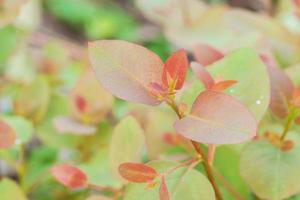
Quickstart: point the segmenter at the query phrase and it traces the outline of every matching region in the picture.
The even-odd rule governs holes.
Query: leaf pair
[[[165,64],[162,61],[156,54],[141,46],[124,41],[112,40],[103,40],[89,43],[89,55],[92,66],[98,79],[104,88],[111,92],[114,96],[128,101],[142,103],[152,105],[158,105],[162,100],[153,95],[153,91],[160,94],[167,92],[170,87],[173,89],[180,89],[183,85],[188,66],[188,61],[185,52],[182,50],[177,51],[168,58]]]
[[[176,121],[174,125],[175,129],[185,137],[198,142],[212,144],[230,144],[239,143],[250,139],[255,136],[256,132],[257,123],[252,114],[244,105],[234,98],[222,92],[225,89],[236,83],[236,81],[226,81],[216,82],[205,67],[197,63],[193,62],[191,66],[194,73],[205,86],[206,90],[199,95],[194,102],[191,111],[189,115]],[[210,64],[223,57],[223,54],[212,48],[205,45],[197,46],[204,49],[197,49],[197,52],[194,52],[196,59],[203,64]],[[201,50],[205,52],[200,52]]]
[[[150,186],[152,181],[159,175],[155,169],[144,164],[138,163],[124,163],[119,166],[119,172],[122,177],[130,182],[137,183],[150,183]],[[160,200],[169,200],[169,194],[166,183],[165,176],[163,175],[162,174],[159,192]]]

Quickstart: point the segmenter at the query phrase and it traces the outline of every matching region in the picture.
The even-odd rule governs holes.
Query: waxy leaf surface
[[[119,122],[113,131],[112,139],[111,140],[109,152],[109,156],[110,168],[114,176],[123,180],[119,174],[119,167],[122,163],[127,162],[136,162],[140,161],[141,151],[144,145],[145,141],[144,134],[142,129],[134,117],[130,116],[127,116]]]
[[[255,119],[250,111],[246,107],[233,97],[221,92],[208,90],[201,93],[194,102],[190,115],[176,121],[174,125],[175,129],[182,135],[187,138],[198,142],[212,144],[229,144],[240,143],[244,141],[249,140],[255,136],[257,124]]]
[[[138,163],[122,163],[119,167],[119,172],[122,177],[131,182],[141,183],[146,182],[152,181],[157,175],[157,172],[152,168],[144,164]]]
[[[240,164],[240,171],[242,176],[250,186],[252,190],[259,198],[263,199],[267,199],[278,200],[285,199],[300,192],[300,183],[299,185],[300,173],[299,169],[300,163],[300,151],[299,146],[297,146],[288,151],[283,151],[279,148],[272,145],[266,141],[254,141],[256,142],[249,143],[242,152]]]
[[[141,46],[124,41],[112,40],[103,40],[89,43],[89,56],[92,67],[96,74],[97,79],[99,80],[103,87],[117,97],[128,101],[142,103],[152,105],[156,105],[160,103],[156,98],[150,95],[149,85],[153,82],[157,83],[161,85],[161,79],[163,64],[160,58],[155,54],[149,50]]]

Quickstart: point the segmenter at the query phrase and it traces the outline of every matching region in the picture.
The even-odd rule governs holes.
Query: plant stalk
[[[207,158],[205,154],[202,150],[198,143],[194,141],[190,140],[194,148],[197,153],[203,160],[204,167],[208,178],[211,183],[214,190],[215,194],[217,200],[221,200],[223,199],[217,185],[213,175],[213,172],[211,167],[207,160]],[[184,114],[181,113],[174,99],[175,98],[168,98],[166,101],[167,104],[173,109],[180,119],[184,117]]]

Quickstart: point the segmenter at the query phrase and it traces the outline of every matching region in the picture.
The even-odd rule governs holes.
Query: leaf
[[[90,68],[79,78],[71,92],[70,97],[71,109],[71,113],[74,118],[79,121],[86,123],[91,123],[95,124],[101,121],[108,113],[108,112],[112,110],[113,99],[112,95],[105,90],[98,82],[94,74]]]
[[[79,169],[73,166],[66,164],[57,164],[50,169],[50,171],[52,175],[58,182],[71,189],[76,189],[81,188],[86,186],[87,180],[86,175]]]
[[[16,113],[16,114],[24,116],[29,118],[35,122],[37,122],[41,120],[44,116],[47,111],[50,95],[50,90],[48,82],[45,76],[38,76],[33,82],[27,85],[24,85],[18,93],[14,102],[14,109]]]
[[[92,135],[96,133],[96,127],[95,127],[91,125],[85,124],[78,122],[73,119],[69,117],[61,116],[57,116],[57,117],[53,119],[53,125],[58,132],[62,134],[66,134],[83,135]]]
[[[215,80],[235,80],[239,83],[234,85],[225,91],[228,94],[234,97],[240,101],[254,114],[255,118],[259,121],[265,113],[269,105],[270,95],[270,86],[268,73],[266,68],[264,64],[259,57],[255,51],[248,48],[244,48],[229,53],[225,55],[223,59],[207,67],[207,69]],[[183,95],[183,99],[185,104],[191,105],[195,100],[197,96],[203,89],[202,85],[198,83],[193,83],[190,89],[187,89]]]
[[[274,60],[264,55],[261,55],[262,60],[265,62],[270,77],[271,89],[271,95],[270,108],[273,113],[278,116],[282,118],[284,118],[288,113],[288,105],[293,93],[294,87],[292,82],[289,78],[284,72],[279,69]]]
[[[151,181],[156,178],[157,174],[157,172],[152,168],[146,165],[138,163],[122,163],[119,167],[119,172],[122,177],[131,182],[142,183]]]
[[[184,50],[185,49],[181,49],[177,51],[173,53],[172,53],[166,61],[164,65],[162,76],[162,80],[163,84],[166,88],[170,88],[169,87],[173,88],[173,84],[176,90],[178,90],[183,86],[188,68],[189,65],[187,56]]]
[[[218,50],[209,45],[205,44],[197,44],[193,49],[193,55],[197,63],[202,64],[200,65],[205,66],[210,65],[224,57],[224,54]]]
[[[293,82],[295,86],[300,86],[300,75],[299,77],[300,69],[300,64],[296,64],[296,65],[291,66],[285,69],[285,72]]]
[[[191,67],[195,76],[202,82],[206,89],[210,89],[215,83],[214,79],[213,78],[207,70],[206,68],[199,64],[195,62],[192,62],[191,65]]]
[[[285,199],[300,192],[300,187],[299,183],[300,173],[299,169],[300,161],[300,149],[298,145],[292,149],[288,151],[283,151],[279,148],[272,145],[266,141],[254,141],[256,142],[249,143],[244,149],[241,156],[240,167],[240,171],[242,176],[249,185],[254,193],[261,199],[267,199],[278,200]]]
[[[141,46],[129,42],[114,40],[103,40],[89,43],[89,56],[92,67],[96,74],[97,78],[105,89],[112,93],[116,97],[129,101],[152,105],[156,105],[160,103],[156,98],[150,95],[149,86],[150,82],[155,82],[161,85],[161,77],[163,66],[161,59],[156,54]]]
[[[245,105],[254,115],[257,120],[261,119],[267,109],[269,105],[270,97],[270,93],[269,78],[267,70],[265,66],[258,56],[252,49],[245,48],[227,54],[225,58],[214,64],[208,67],[209,72],[215,79],[228,80],[235,80],[239,83],[234,85],[227,91],[231,95],[235,97]],[[256,87],[252,86],[255,82]]]
[[[161,182],[159,190],[160,200],[169,200],[170,198],[169,199],[169,194],[168,189],[166,183],[165,176],[162,176],[161,181]]]
[[[3,178],[0,182],[0,188],[1,200],[27,200],[27,199],[21,188],[13,181],[7,178]]]
[[[242,104],[234,98],[224,93],[220,92],[207,90],[203,92],[198,96],[193,105],[189,115],[181,119],[177,120],[174,124],[174,128],[182,135],[187,138],[198,142],[210,144],[229,144],[240,143],[244,141],[249,140],[256,135],[256,131],[257,123],[249,110]]]
[[[0,119],[2,118],[5,122],[9,124],[14,131],[16,135],[16,143],[19,144],[24,144],[30,141],[31,138],[33,133],[34,133],[34,128],[32,122],[28,120],[21,116],[2,116],[4,117],[0,117]]]
[[[211,90],[220,91],[222,91],[232,86],[238,82],[234,80],[227,80],[225,81],[220,81],[216,83],[216,84],[212,86]]]
[[[170,174],[166,176],[166,184],[169,191],[170,199],[175,200],[181,200],[185,199],[192,200],[199,200],[200,197],[203,200],[215,200],[215,195],[213,189],[210,183],[206,177],[198,171],[193,169],[188,169],[187,167],[183,167],[176,170]],[[161,185],[157,184],[150,188],[146,188],[147,183],[129,183],[125,191],[124,200],[150,200],[159,199],[159,190],[160,186]],[[168,161],[158,161],[153,161],[146,165],[154,168],[158,173],[163,173],[172,168],[180,164]]]
[[[9,148],[15,144],[16,137],[15,132],[7,123],[2,120],[0,120],[0,149],[5,149]]]
[[[120,165],[125,162],[138,162],[140,159],[141,151],[144,146],[145,141],[144,134],[142,129],[136,120],[136,119],[131,116],[127,116],[120,121],[114,129],[110,145],[109,155],[110,167],[112,172],[114,176],[123,180],[120,176],[118,170]]]

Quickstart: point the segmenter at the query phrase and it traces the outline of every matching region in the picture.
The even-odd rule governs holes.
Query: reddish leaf
[[[202,82],[206,89],[210,89],[215,83],[215,82],[213,78],[210,74],[206,69],[206,68],[199,64],[195,62],[193,62],[191,63],[191,67],[193,71],[193,72],[200,81]]]
[[[144,47],[124,41],[114,40],[102,40],[90,43],[89,44],[89,56],[92,67],[95,72],[97,78],[104,88],[117,97],[129,101],[142,103],[152,105],[158,105],[161,101],[155,98],[150,92],[149,86],[152,81],[162,85],[161,77],[163,69],[163,63],[158,56]]]
[[[75,103],[76,107],[77,108],[79,112],[84,112],[86,107],[86,101],[82,96],[76,95],[75,99]]]
[[[195,60],[203,66],[206,66],[211,64],[223,58],[224,56],[224,54],[218,50],[209,45],[203,44],[199,44],[195,46],[193,50],[193,53]]]
[[[174,88],[178,90],[179,89],[183,86],[183,85],[188,68],[188,64],[189,65],[187,56],[184,50],[182,49],[181,49],[177,51],[173,53],[172,53],[165,63],[163,70],[162,79],[164,86],[168,88],[174,84]]]
[[[225,80],[227,81],[222,81],[218,82],[214,85],[212,86],[211,90],[220,91],[222,91],[228,88],[237,83],[237,81],[233,80]]]
[[[294,106],[300,109],[300,87],[299,87],[295,89],[294,89],[291,102]]]
[[[162,176],[161,180],[160,189],[159,187],[159,192],[160,200],[170,200],[169,194],[166,183],[165,178],[165,176]]]
[[[4,149],[9,148],[15,144],[16,137],[15,132],[8,124],[1,120],[0,121],[0,149]]]
[[[208,144],[208,151],[207,160],[209,164],[212,164],[214,159],[215,151],[216,146],[212,144]]]
[[[271,87],[271,97],[270,108],[273,113],[278,116],[282,118],[283,118],[287,115],[288,103],[291,99],[294,88],[292,81],[289,78],[285,73],[278,68],[274,60],[271,58],[265,55],[261,55],[261,58],[264,62],[266,64],[270,79]]]
[[[157,174],[156,170],[146,165],[138,163],[124,163],[119,166],[119,172],[122,177],[127,180],[131,182],[141,183],[146,182],[152,181],[157,175]]]
[[[296,118],[295,122],[296,124],[300,125],[300,116],[297,118]]]
[[[66,164],[58,164],[54,166],[53,166],[50,171],[52,175],[58,182],[71,189],[76,189],[80,188],[85,187],[87,182],[87,178],[85,174],[79,169],[73,166]]]
[[[209,90],[206,90],[199,95],[195,101],[192,107],[191,113],[187,116],[176,121],[174,125],[175,129],[182,135],[187,138],[195,141],[210,144],[230,144],[239,143],[253,138],[256,134],[257,123],[251,112],[242,104],[233,97],[221,92]]]

